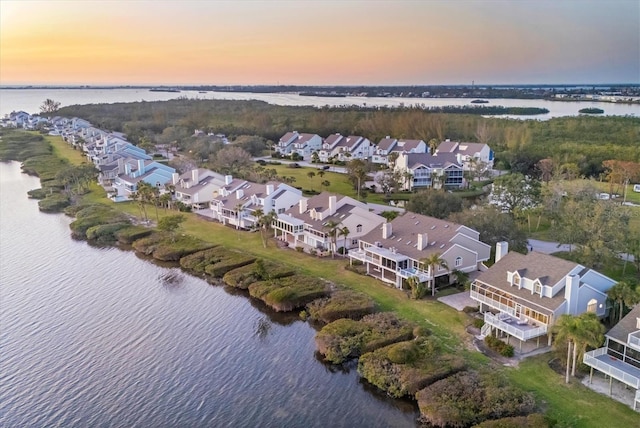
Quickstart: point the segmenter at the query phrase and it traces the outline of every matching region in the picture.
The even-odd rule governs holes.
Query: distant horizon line
[[[477,84],[400,84],[337,84],[333,85],[321,84],[202,84],[32,84],[28,83],[22,84],[1,84],[0,89],[16,89],[79,88],[204,88],[208,87],[225,88],[263,88],[267,87],[332,88],[387,88],[410,87],[420,88],[423,87],[476,87],[480,88],[485,87],[492,87],[496,88],[503,87],[578,87],[589,86],[593,87],[606,86],[640,87],[640,83],[623,82],[621,83],[601,82],[599,83],[528,83],[508,84],[504,83],[496,84],[481,83]]]

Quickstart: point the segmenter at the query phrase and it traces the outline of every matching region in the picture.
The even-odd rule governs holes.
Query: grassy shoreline
[[[300,273],[326,279],[366,294],[374,300],[380,310],[395,312],[398,316],[428,328],[440,339],[447,350],[464,356],[471,366],[493,364],[489,359],[469,346],[472,338],[465,329],[471,322],[468,316],[434,300],[411,301],[404,292],[384,285],[373,278],[365,277],[344,269],[345,259],[319,259],[288,249],[277,250],[273,241],[264,249],[259,235],[235,230],[192,214],[186,214],[187,219],[182,226],[182,232],[199,238],[207,242],[241,250],[247,254],[269,260],[277,261],[290,267]],[[621,405],[605,396],[585,388],[576,382],[565,386],[563,378],[548,367],[549,355],[524,360],[518,368],[495,368],[505,372],[514,384],[534,393],[540,404],[544,406],[548,415],[559,422],[559,426],[570,427],[635,426],[640,419],[640,415],[627,406]],[[107,199],[103,189],[94,183],[90,192],[82,198],[84,202],[101,202],[133,216],[140,216],[139,208],[131,202],[116,204]],[[75,164],[83,163],[84,159],[81,153],[72,149],[60,137],[47,137],[47,141],[53,146],[55,154]],[[159,210],[160,217],[176,213],[171,211]],[[155,215],[150,215],[151,219],[155,221]]]

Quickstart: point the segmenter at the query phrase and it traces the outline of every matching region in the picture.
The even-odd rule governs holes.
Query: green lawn
[[[561,427],[594,428],[636,427],[640,425],[640,414],[629,407],[612,399],[605,395],[597,393],[585,387],[577,379],[572,379],[570,384],[566,384],[564,377],[553,371],[548,365],[549,355],[542,355],[528,358],[520,363],[518,369],[507,369],[507,375],[516,384],[534,394],[539,402],[546,407],[546,414],[559,422]]]
[[[327,279],[348,288],[360,291],[372,297],[380,310],[394,311],[402,318],[414,321],[428,328],[441,339],[448,351],[463,354],[471,366],[486,365],[489,360],[479,352],[471,351],[467,345],[471,338],[464,328],[472,322],[468,316],[434,300],[410,300],[405,292],[385,285],[370,277],[361,276],[344,268],[347,261],[341,258],[318,258],[289,249],[277,250],[273,240],[264,248],[259,234],[240,231],[204,219],[194,214],[186,214],[187,219],[181,228],[182,233],[190,234],[206,241],[241,250],[246,253],[288,265],[301,273]],[[502,368],[516,385],[534,393],[538,401],[551,417],[563,422],[562,427],[600,428],[605,427],[637,427],[640,416],[630,408],[607,397],[593,392],[578,384],[564,385],[564,377],[550,370],[546,362],[549,357],[544,355],[523,361],[518,368]],[[300,182],[295,184],[307,188],[311,183],[305,173],[312,169],[294,169],[286,168],[284,175],[300,177]],[[84,198],[88,201],[113,203],[106,200],[103,189],[94,186],[91,193]],[[115,204],[118,209],[133,215],[140,215],[137,204],[128,202]],[[341,174],[326,173],[324,179],[340,182]],[[74,155],[57,146],[67,144],[53,141],[61,155]],[[175,214],[175,211],[159,210],[159,216]],[[155,220],[155,210],[149,206],[148,211],[150,219]],[[320,182],[319,177],[314,177],[314,181]],[[76,156],[72,162],[79,162]]]

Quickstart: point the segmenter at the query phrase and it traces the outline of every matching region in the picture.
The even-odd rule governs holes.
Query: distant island
[[[471,101],[471,103],[476,104],[485,104],[490,102],[487,100],[479,99],[475,99]]]
[[[604,112],[604,110],[603,109],[595,108],[584,108],[579,110],[579,113],[584,114],[603,114]]]
[[[173,92],[177,93],[181,92],[181,90],[176,88],[152,88],[148,90],[152,92]]]

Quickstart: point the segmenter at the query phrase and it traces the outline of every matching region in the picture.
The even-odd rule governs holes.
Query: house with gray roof
[[[332,134],[325,139],[321,149],[318,153],[321,162],[328,162],[334,159],[341,161],[348,161],[354,159],[369,159],[372,153],[372,148],[370,140],[364,137],[352,135],[345,137],[340,134]]]
[[[640,304],[637,304],[628,314],[605,335],[606,341],[603,347],[584,353],[583,363],[591,367],[590,381],[592,377],[594,369],[609,377],[611,394],[611,386],[613,379],[635,389],[634,411],[640,403]]]
[[[323,140],[318,134],[299,133],[296,131],[286,133],[283,137],[281,137],[275,147],[276,152],[277,152],[284,156],[288,156],[294,153],[296,153],[304,159],[309,159],[312,153],[321,149]]]
[[[395,171],[398,171],[403,177],[403,189],[411,191],[417,188],[443,188],[447,189],[456,188],[460,188],[464,185],[463,168],[455,154],[449,153],[444,153],[433,155],[426,153],[401,153],[398,157],[395,164]]]
[[[299,202],[302,197],[302,191],[284,183],[276,182],[270,182],[262,184],[245,181],[241,186],[233,188],[225,186],[213,199],[210,204],[214,219],[224,224],[228,224],[240,229],[251,229],[255,227],[259,219],[256,215],[259,209],[264,214],[273,212],[281,214]]]
[[[551,328],[562,314],[578,315],[585,312],[593,312],[599,317],[604,317],[608,311],[606,292],[617,282],[600,273],[576,263],[534,251],[525,255],[508,251],[508,242],[499,242],[496,248],[495,264],[479,275],[471,285],[470,297],[479,303],[485,322],[481,334],[485,336],[497,331],[499,335],[516,338],[523,342],[534,339],[539,343],[540,339],[546,336],[548,344],[551,344]]]
[[[343,252],[358,246],[359,239],[383,223],[385,219],[369,209],[367,205],[352,198],[323,191],[321,194],[308,198],[303,198],[294,206],[282,213],[278,214],[278,219],[274,222],[273,227],[277,238],[288,243],[291,248],[300,247],[309,252],[318,251]],[[349,232],[344,234],[338,231]],[[335,239],[331,236],[336,233]]]
[[[398,142],[398,140],[389,136],[387,136],[380,140],[373,150],[372,159],[372,163],[379,164],[388,165],[389,161],[389,155],[396,146]]]
[[[181,175],[177,173],[172,174],[172,182],[174,197],[176,200],[192,207],[194,211],[204,209],[208,209],[212,200],[225,188],[232,191],[247,182],[243,180],[234,180],[231,175],[225,175],[203,168],[196,168]]]
[[[362,262],[365,266],[367,274],[398,288],[406,288],[406,280],[411,277],[415,277],[421,282],[427,282],[439,277],[450,275],[452,271],[474,272],[481,268],[483,262],[489,260],[491,247],[480,241],[478,232],[465,226],[444,220],[413,213],[407,212],[391,221],[381,224],[359,239],[358,248],[349,252],[349,260]],[[432,269],[421,261],[436,253],[446,262],[448,269],[442,268]]]
[[[119,202],[129,200],[132,193],[138,191],[138,184],[143,181],[157,188],[161,189],[172,180],[172,174],[175,173],[175,169],[161,163],[151,160],[147,160],[141,159],[135,160],[128,158],[123,161],[123,166],[124,172],[117,175],[113,182],[111,189],[108,190],[109,197],[115,202]]]
[[[439,144],[436,150],[436,153],[453,153],[458,157],[458,161],[463,167],[463,171],[469,171],[473,169],[479,168],[483,171],[492,169],[494,162],[494,153],[487,144],[480,143],[460,142],[446,140]]]

